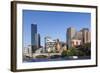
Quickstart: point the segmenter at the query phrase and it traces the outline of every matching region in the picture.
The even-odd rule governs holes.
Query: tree
[[[77,56],[78,55],[78,51],[77,48],[72,47],[70,48],[69,49],[67,53],[68,56]]]
[[[78,51],[77,48],[72,47],[67,50],[65,50],[62,52],[62,56],[77,56],[78,55]]]
[[[85,44],[78,46],[77,47],[79,52],[79,56],[90,56],[91,54],[91,43],[85,43]]]
[[[67,55],[67,50],[63,50],[62,54],[61,52],[62,57],[68,56]]]

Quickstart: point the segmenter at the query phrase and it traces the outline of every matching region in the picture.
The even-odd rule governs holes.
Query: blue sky
[[[23,42],[24,46],[30,45],[31,43],[31,24],[37,24],[37,28],[39,35],[40,33],[41,39],[41,43],[43,46],[44,42],[44,38],[45,36],[49,36],[53,39],[59,38],[61,42],[62,41],[64,41],[65,43],[66,39],[66,34],[67,28],[72,27],[76,28],[77,32],[78,31],[83,28],[89,28],[90,30],[91,18],[91,14],[89,13],[84,13],[80,12],[82,13],[76,12],[64,12],[48,11],[43,11],[27,10],[23,10]]]

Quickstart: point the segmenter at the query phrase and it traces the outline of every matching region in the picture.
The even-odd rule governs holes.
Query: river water
[[[24,62],[41,62],[54,61],[61,61],[74,60],[84,60],[91,59],[91,57],[89,56],[81,56],[76,58],[70,57],[64,57],[52,58],[32,58],[34,59],[31,58],[25,59]]]

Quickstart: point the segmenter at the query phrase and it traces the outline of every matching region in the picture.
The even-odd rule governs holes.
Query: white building
[[[50,39],[52,38],[48,36],[46,37],[45,38],[45,48],[47,52],[51,52],[51,51],[55,52],[55,42],[57,41]]]

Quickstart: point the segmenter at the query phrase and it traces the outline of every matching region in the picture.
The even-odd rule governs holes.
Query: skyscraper
[[[71,40],[75,37],[76,33],[76,29],[72,27],[71,27],[67,29],[67,33],[66,36],[67,40],[66,41],[68,45],[68,48],[72,47],[71,46]]]
[[[37,25],[35,24],[31,24],[31,39],[32,51],[34,53],[36,49],[36,37],[35,37],[37,33]]]
[[[81,30],[82,34],[82,42],[83,44],[88,43],[92,42],[91,41],[91,34],[88,28],[84,28]]]

